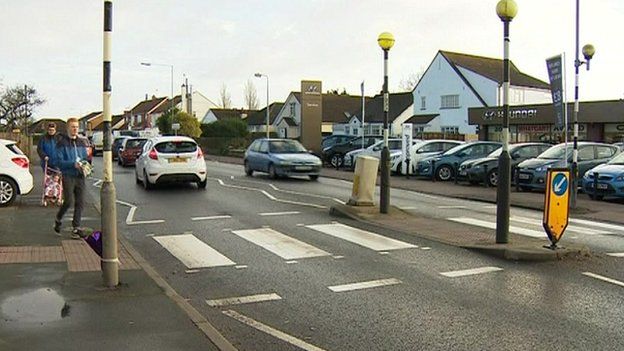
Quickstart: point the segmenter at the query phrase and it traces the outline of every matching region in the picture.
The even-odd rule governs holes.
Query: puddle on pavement
[[[2,319],[8,322],[16,322],[37,323],[57,321],[69,316],[70,307],[60,295],[52,289],[48,288],[43,288],[25,292],[7,298],[1,303]]]

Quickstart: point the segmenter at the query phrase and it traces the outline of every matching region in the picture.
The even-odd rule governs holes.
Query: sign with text
[[[564,114],[563,91],[563,69],[562,58],[561,54],[546,60],[548,73],[551,87],[551,92],[555,114],[555,124],[558,128],[564,125]]]
[[[300,136],[301,142],[307,150],[311,150],[320,155],[321,151],[322,125],[322,83],[319,81],[301,81],[301,117]]]
[[[553,246],[560,240],[568,224],[569,205],[570,177],[570,171],[566,168],[553,168],[548,170],[546,186],[545,200],[543,220],[543,226]]]
[[[400,166],[403,174],[407,174],[408,170],[412,168],[409,166],[411,161],[411,157],[410,150],[412,142],[413,134],[413,123],[402,123],[402,151],[404,163]]]

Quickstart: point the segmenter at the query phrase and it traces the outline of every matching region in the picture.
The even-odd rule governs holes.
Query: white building
[[[410,121],[415,124],[415,131],[468,134],[476,134],[476,127],[468,124],[468,108],[477,107],[489,107],[502,105],[503,60],[446,51],[439,51],[412,92],[414,104],[413,117]],[[510,62],[510,105],[517,105],[547,103],[551,101],[551,96],[549,84],[521,72],[514,64]]]
[[[362,111],[361,106],[356,110],[352,114],[346,123],[339,124],[335,124],[333,130],[335,134],[362,135],[362,130],[365,135],[383,135],[383,122],[384,118],[383,103],[383,95],[377,95],[372,98],[367,98],[365,105],[365,111],[364,126],[362,129]],[[389,94],[389,106],[388,110],[389,132],[390,136],[399,136],[402,132],[402,124],[409,121],[413,116],[413,97],[411,92],[405,92],[401,93],[395,93]]]

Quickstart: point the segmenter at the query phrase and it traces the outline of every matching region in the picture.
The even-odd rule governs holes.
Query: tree
[[[31,86],[25,85],[8,88],[0,95],[0,130],[8,131],[16,128],[25,130],[27,126],[33,122],[32,115],[35,108],[45,103],[44,99],[40,97],[35,88]]]
[[[416,86],[424,74],[424,73],[421,69],[421,71],[417,73],[413,73],[409,74],[406,78],[401,79],[401,80],[399,84],[399,89],[403,91],[413,91]]]
[[[221,107],[225,109],[230,108],[231,108],[231,98],[229,92],[227,91],[227,87],[225,83],[223,83],[220,90],[220,101]]]
[[[251,80],[249,78],[245,84],[244,89],[245,106],[246,106],[248,110],[257,110],[259,106],[259,103],[256,89]]]
[[[194,117],[187,113],[174,109],[173,112],[173,123],[180,123],[180,129],[178,130],[178,134],[196,138],[201,135],[201,130],[199,121]],[[162,135],[163,134],[171,134],[175,133],[171,129],[171,110],[169,109],[162,115],[158,119],[156,123]]]

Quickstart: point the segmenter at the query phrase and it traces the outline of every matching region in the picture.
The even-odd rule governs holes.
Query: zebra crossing
[[[232,234],[283,259],[287,263],[297,263],[293,260],[330,256],[336,259],[344,256],[335,256],[331,253],[271,228],[264,227],[260,228],[239,230],[231,230]],[[225,254],[218,251],[191,233],[173,235],[156,235],[150,236],[160,245],[189,269],[196,269],[229,266],[234,266],[238,264]],[[413,249],[419,246],[339,223],[307,225],[305,227],[315,232],[355,244],[366,249],[385,254],[390,250]]]

